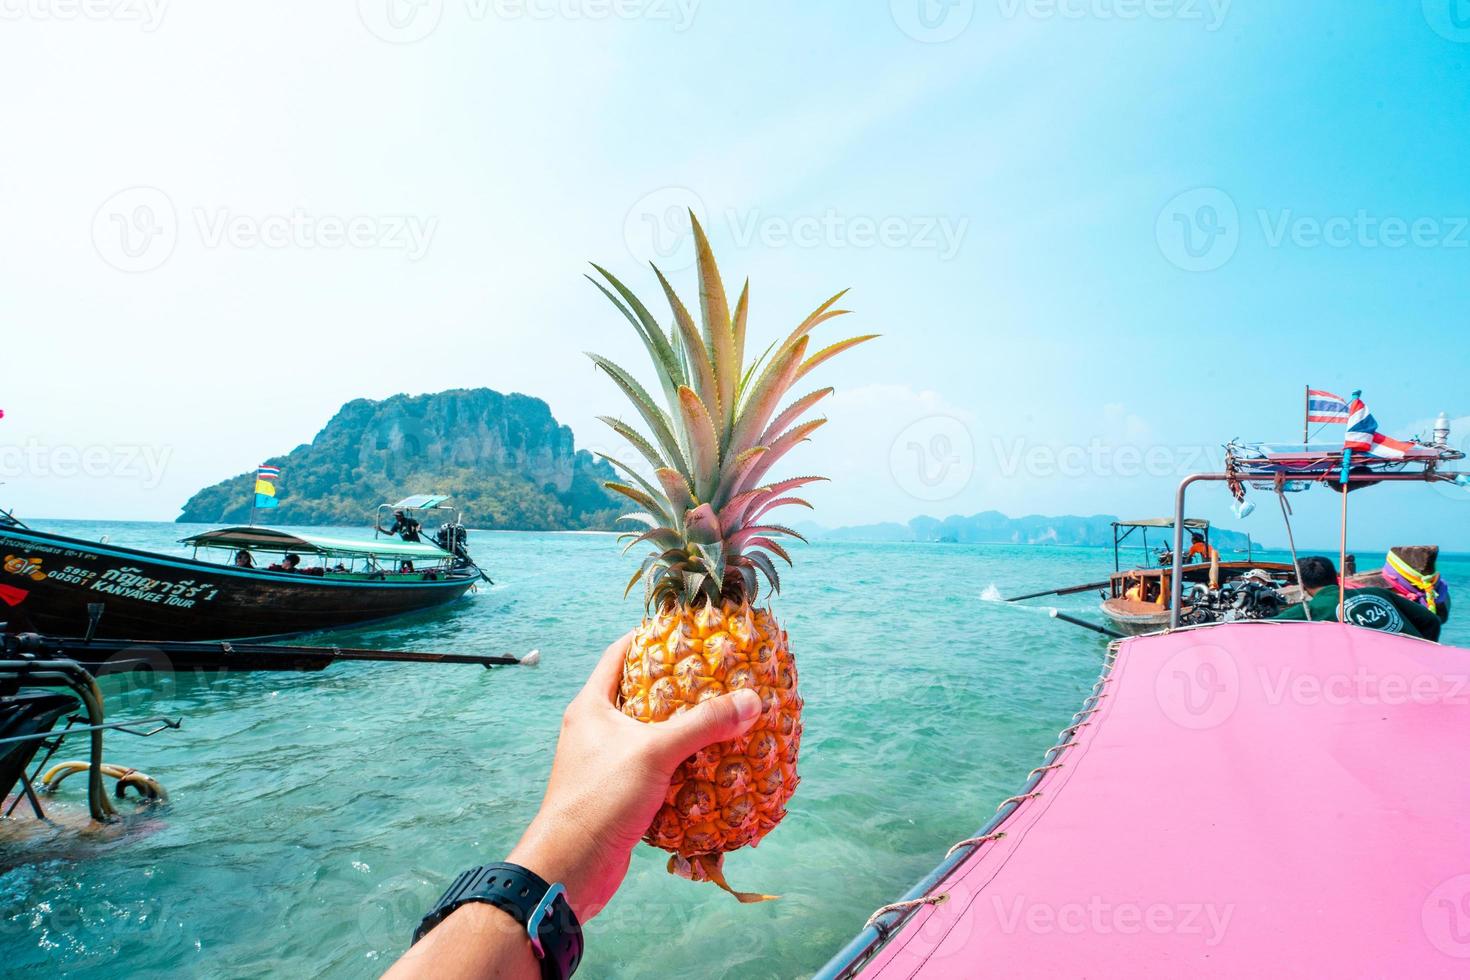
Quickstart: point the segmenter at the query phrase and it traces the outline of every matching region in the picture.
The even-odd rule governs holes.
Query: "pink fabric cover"
[[[1096,712],[1029,799],[1001,826],[1007,837],[984,845],[934,893],[948,892],[946,903],[921,909],[862,974],[880,978],[1227,976],[1306,977],[1470,977],[1470,651],[1333,623],[1245,623],[1125,640]]]

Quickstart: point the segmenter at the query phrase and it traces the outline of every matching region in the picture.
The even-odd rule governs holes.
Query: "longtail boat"
[[[856,937],[817,975],[825,980],[862,976],[879,980],[1032,976],[1465,976],[1470,947],[1470,773],[1455,761],[1470,752],[1466,705],[1470,650],[1339,621],[1216,620],[1188,626],[1183,551],[1186,491],[1198,481],[1223,481],[1242,504],[1247,486],[1281,495],[1321,484],[1343,492],[1402,481],[1470,488],[1470,474],[1447,471],[1442,464],[1463,458],[1437,430],[1434,445],[1419,444],[1396,460],[1348,457],[1340,446],[1325,450],[1230,446],[1225,473],[1190,475],[1177,489],[1168,619],[1162,632],[1113,640],[1095,687],[1017,792],[952,846],[936,867],[907,893],[873,912]]]
[[[456,520],[445,524],[432,541],[380,537],[358,540],[256,526],[227,527],[186,537],[181,543],[193,548],[193,557],[178,557],[75,538],[30,528],[14,516],[0,512],[0,619],[8,620],[10,631],[70,636],[92,632],[99,638],[174,641],[278,638],[375,622],[446,605],[460,598],[487,577],[469,556],[464,529]],[[444,498],[421,496],[399,503],[397,510],[438,509]]]
[[[1170,621],[1174,555],[1167,547],[1151,553],[1148,546],[1148,530],[1173,531],[1174,519],[1165,517],[1113,522],[1115,566],[1100,608],[1118,631],[1131,636],[1165,629]],[[1217,560],[1184,561],[1178,573],[1185,584],[1184,594],[1186,622],[1210,614],[1202,601],[1208,590],[1226,588],[1226,604],[1244,609],[1260,597],[1243,583],[1248,575],[1273,589],[1289,589],[1295,585],[1295,567],[1289,563],[1228,560],[1220,562],[1209,541],[1210,521],[1187,517],[1182,528],[1203,536],[1205,554],[1215,555]],[[1146,560],[1154,558],[1156,564],[1123,569],[1121,545],[1140,531]],[[1279,610],[1269,607],[1259,611],[1263,616]]]

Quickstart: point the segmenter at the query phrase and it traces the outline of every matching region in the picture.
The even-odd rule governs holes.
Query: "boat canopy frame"
[[[1121,544],[1125,541],[1137,530],[1141,530],[1145,555],[1148,553],[1147,533],[1149,528],[1167,529],[1174,527],[1176,519],[1169,517],[1161,517],[1112,522],[1114,542],[1115,572],[1121,572]],[[1188,518],[1183,520],[1183,525],[1193,530],[1202,530],[1207,544],[1209,544],[1210,522],[1202,518]]]
[[[442,513],[445,517],[444,523],[462,525],[462,513],[458,508],[445,505],[452,498],[448,495],[436,494],[415,494],[407,497],[393,504],[381,504],[374,512],[372,521],[375,538],[391,537],[383,527],[385,520],[397,512],[429,514]]]
[[[392,539],[362,540],[342,539],[312,534],[303,534],[258,526],[238,526],[204,532],[182,539],[180,543],[196,548],[216,548],[247,552],[290,553],[340,558],[360,558],[442,562],[452,561],[454,556],[434,544],[426,542],[412,543]]]

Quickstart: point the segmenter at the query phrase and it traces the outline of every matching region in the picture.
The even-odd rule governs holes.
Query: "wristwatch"
[[[483,902],[501,909],[526,928],[533,951],[540,963],[543,980],[564,980],[572,976],[580,962],[583,950],[582,931],[561,884],[550,884],[533,872],[516,864],[496,863],[465,871],[452,884],[422,921],[414,935],[414,944],[462,905],[472,902]]]

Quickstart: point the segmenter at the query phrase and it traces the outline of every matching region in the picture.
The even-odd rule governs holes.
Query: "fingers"
[[[712,744],[737,738],[752,728],[762,712],[763,705],[759,695],[754,690],[742,689],[704,702],[661,723],[648,726],[672,758],[681,760]]]
[[[597,702],[615,704],[624,663],[633,635],[631,631],[609,645],[597,663],[582,693]]]

